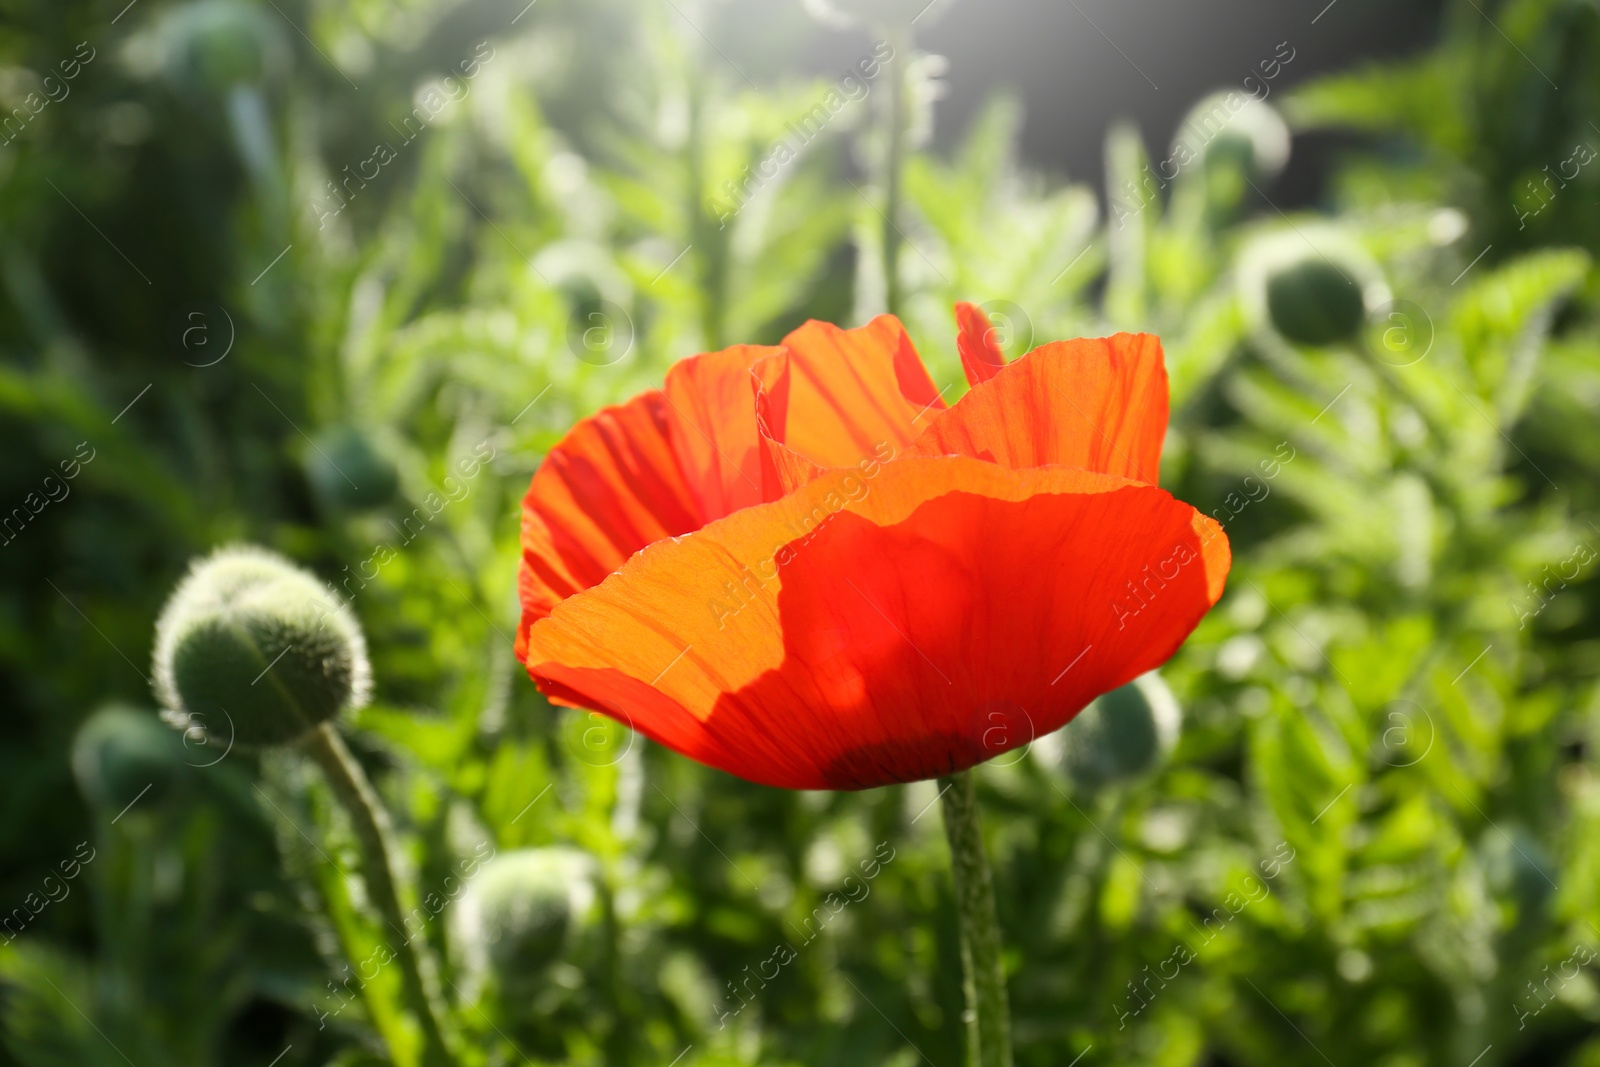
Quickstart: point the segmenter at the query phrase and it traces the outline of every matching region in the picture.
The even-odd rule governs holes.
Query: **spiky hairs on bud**
[[[95,711],[78,730],[71,747],[71,768],[85,798],[102,811],[121,814],[137,801],[147,808],[158,804],[174,791],[186,770],[180,740],[151,712],[120,704],[109,704]]]
[[[1153,671],[1098,698],[1062,730],[1065,747],[1065,770],[1076,785],[1091,791],[1113,782],[1137,779],[1157,769],[1171,754],[1181,729],[1181,708],[1165,682]]]
[[[232,546],[196,562],[168,600],[157,625],[154,659],[157,692],[168,723],[183,731],[202,730],[223,742],[260,746],[289,744],[346,708],[364,705],[370,690],[370,669],[363,635],[352,613],[330,586],[275,553],[251,546]]]

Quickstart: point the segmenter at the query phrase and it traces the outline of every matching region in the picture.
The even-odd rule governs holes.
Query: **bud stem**
[[[897,221],[900,213],[902,175],[906,148],[908,115],[907,89],[912,57],[913,37],[909,26],[896,27],[888,34],[893,51],[893,68],[889,72],[888,98],[885,102],[886,121],[885,132],[886,136],[884,168],[885,202],[882,212],[882,251],[885,282],[885,310],[892,315],[901,315],[902,294],[898,266],[900,247],[903,235]]]
[[[440,1012],[424,976],[423,960],[404,925],[404,912],[399,899],[393,859],[392,831],[387,813],[367,777],[330,722],[322,724],[309,733],[303,745],[320,765],[331,787],[350,818],[362,853],[363,873],[369,896],[389,928],[401,938],[399,945],[390,945],[400,969],[404,996],[421,1029],[423,1042],[422,1067],[453,1067],[454,1063],[439,1023]]]
[[[1001,955],[1001,944],[991,876],[983,845],[981,823],[973,774],[971,770],[939,779],[943,819],[950,848],[958,914],[967,1012],[969,1060],[970,1067],[1012,1067],[1008,1001]]]

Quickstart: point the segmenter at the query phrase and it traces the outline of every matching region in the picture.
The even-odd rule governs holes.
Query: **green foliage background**
[[[235,539],[271,545],[348,590],[373,648],[377,695],[349,733],[396,821],[464,1064],[958,1064],[962,1002],[946,856],[929,783],[857,794],[787,794],[743,784],[541,700],[512,659],[518,502],[541,455],[575,419],[657,382],[673,359],[735,341],[772,342],[808,316],[855,324],[883,308],[886,232],[904,317],[940,384],[960,380],[949,307],[957,299],[1010,302],[1011,344],[1132,328],[1163,335],[1175,390],[1163,484],[1226,523],[1236,558],[1227,596],[1164,673],[1186,711],[1177,752],[1155,776],[1091,794],[1062,775],[1052,738],[979,774],[999,895],[1020,1064],[1600,1064],[1600,987],[1587,960],[1600,940],[1600,613],[1590,561],[1600,541],[1600,384],[1596,315],[1600,166],[1542,195],[1534,187],[1581,142],[1600,146],[1600,10],[1589,0],[1452,4],[1441,46],[1417,59],[1317,81],[1284,104],[1294,128],[1355,131],[1324,211],[1241,210],[1241,163],[1194,166],[1121,226],[1088,189],[1031,176],[1015,159],[1016,107],[998,98],[953,156],[912,151],[900,187],[901,240],[884,224],[885,80],[724,225],[713,203],[831,88],[827,81],[756,90],[667,1],[545,0],[522,12],[488,0],[321,3],[143,2],[2,5],[0,95],[10,110],[85,43],[94,56],[0,153],[0,505],[29,512],[1,549],[0,911],[26,914],[0,941],[0,1064],[416,1064],[416,1036],[393,974],[339,984],[385,937],[366,900],[350,828],[298,753],[222,753],[178,740],[165,784],[133,805],[70,767],[74,735],[93,709],[117,700],[153,717],[148,662],[154,616],[190,557]],[[594,858],[595,917],[526,999],[476,981],[451,916],[463,866],[485,848],[571,845]],[[1298,348],[1272,332],[1250,290],[1252,247],[1265,238],[1364,256],[1400,305],[1347,345]],[[394,494],[352,501],[318,458],[354,436],[377,455],[338,454],[398,474]],[[926,120],[936,69],[902,42],[881,78],[904,78],[911,116]],[[1120,128],[1107,142],[1107,188],[1141,182],[1144,148]],[[742,1009],[731,989],[787,942],[796,957]],[[893,851],[860,899],[833,916],[826,901],[881,848]],[[455,96],[408,142],[404,117],[452,72]],[[393,153],[334,216],[329,188],[375,157],[369,142]],[[34,511],[42,485],[87,446],[69,495]],[[489,456],[455,501],[427,504],[461,462]]]

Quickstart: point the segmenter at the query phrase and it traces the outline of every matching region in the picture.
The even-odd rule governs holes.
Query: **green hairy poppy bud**
[[[1114,782],[1135,780],[1157,769],[1171,755],[1181,728],[1181,709],[1176,699],[1159,675],[1152,671],[1096,699],[1061,731],[1065,749],[1064,766],[1071,780],[1089,792]]]
[[[514,987],[522,980],[533,980],[568,951],[583,929],[595,921],[597,908],[592,859],[580,850],[558,847],[522,849],[497,855],[485,864],[462,897],[455,914],[456,933],[474,971],[493,973],[503,987]]]
[[[1191,155],[1201,155],[1208,166],[1232,165],[1255,177],[1269,177],[1281,171],[1289,159],[1291,138],[1288,126],[1274,107],[1258,99],[1230,91],[1216,93],[1203,99],[1193,107],[1180,125],[1171,151],[1175,162]]]
[[[1365,317],[1365,309],[1360,290],[1352,278],[1336,264],[1312,253],[1298,262],[1283,265],[1269,275],[1267,283],[1268,310],[1272,323],[1287,340],[1304,345],[1324,345],[1353,337],[1360,329]]]
[[[1365,327],[1368,308],[1383,304],[1389,293],[1374,262],[1340,234],[1323,231],[1315,235],[1282,234],[1256,242],[1246,252],[1240,274],[1246,301],[1258,324],[1269,326],[1290,343],[1307,346],[1323,346],[1356,339]]]
[[[1180,204],[1187,198],[1192,211],[1197,192],[1208,226],[1220,230],[1233,220],[1255,183],[1264,181],[1281,172],[1290,156],[1291,136],[1287,125],[1274,107],[1254,97],[1230,91],[1213,94],[1197,103],[1179,127],[1168,158],[1157,167],[1161,175],[1170,178],[1175,170],[1186,188],[1174,197],[1174,211],[1181,211]],[[1198,177],[1200,190],[1193,188]]]
[[[172,9],[161,24],[161,43],[169,77],[180,86],[222,91],[240,84],[258,84],[285,72],[292,54],[278,26],[264,13],[252,5],[231,0],[204,0]]]
[[[307,477],[318,499],[334,510],[358,511],[378,507],[390,501],[398,490],[398,477],[394,465],[378,451],[362,432],[348,425],[335,425],[319,432],[305,451],[303,458]]]
[[[257,547],[227,547],[194,564],[165,606],[157,626],[155,652],[156,687],[168,722],[181,731],[201,730],[218,744],[279,745],[295,741],[345,708],[363,705],[370,687],[370,672],[364,639],[355,618],[331,587],[282,557]]]
[[[77,731],[71,750],[71,767],[83,795],[95,807],[118,815],[137,801],[143,806],[158,804],[177,788],[185,771],[181,741],[153,714],[122,704],[109,704],[94,712]]]

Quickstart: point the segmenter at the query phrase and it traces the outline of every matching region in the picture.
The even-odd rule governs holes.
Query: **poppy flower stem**
[[[974,776],[970,770],[940,779],[943,820],[950,848],[958,914],[966,1000],[970,1067],[1012,1067],[1008,1001],[1001,952],[1001,942],[990,870],[984,849]]]
[[[423,1050],[421,1064],[425,1067],[453,1067],[454,1063],[439,1023],[439,1009],[424,977],[423,962],[410,935],[406,933],[404,912],[398,895],[393,856],[392,831],[388,816],[367,776],[330,723],[323,723],[309,734],[303,744],[322,769],[336,797],[349,816],[361,851],[364,878],[369,896],[387,927],[401,940],[392,950],[400,971],[404,997],[422,1032]]]

